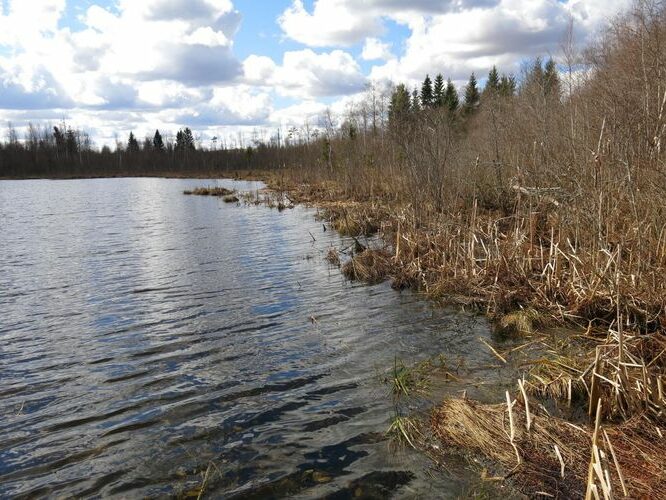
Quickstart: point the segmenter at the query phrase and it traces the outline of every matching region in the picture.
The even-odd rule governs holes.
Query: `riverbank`
[[[563,338],[540,337],[541,356],[525,365],[524,375],[513,390],[498,396],[497,405],[483,405],[463,398],[444,401],[433,412],[429,430],[446,446],[455,446],[484,456],[498,467],[494,480],[507,480],[529,496],[543,493],[557,497],[598,496],[658,496],[666,480],[661,458],[666,451],[666,443],[662,437],[666,340],[664,333],[664,296],[658,292],[662,284],[630,274],[622,262],[628,257],[620,246],[603,252],[591,252],[557,235],[555,213],[539,202],[525,215],[518,212],[509,218],[473,204],[471,209],[445,215],[419,213],[379,189],[373,197],[354,197],[333,182],[299,183],[298,172],[284,171],[257,175],[277,193],[284,193],[291,201],[315,206],[334,229],[357,240],[356,250],[341,269],[348,278],[375,283],[389,279],[395,289],[411,288],[436,301],[476,307],[491,319],[499,336],[526,337],[525,346],[534,342],[534,333],[561,326],[579,333]],[[369,249],[363,238],[377,233],[386,246]],[[493,350],[501,364],[513,353]],[[565,416],[552,409],[560,406],[569,408]]]

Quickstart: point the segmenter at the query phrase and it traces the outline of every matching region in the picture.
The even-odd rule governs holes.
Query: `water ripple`
[[[264,208],[226,205],[216,198],[182,197],[183,189],[214,182],[252,192],[262,186],[255,183],[146,179],[113,179],[105,180],[0,182],[0,234],[4,235],[0,269],[0,497],[71,496],[155,496],[183,494],[198,487],[210,463],[216,468],[206,490],[214,496],[253,498],[288,496],[346,498],[361,491],[376,496],[419,494],[461,490],[452,478],[435,481],[423,474],[421,457],[411,454],[396,459],[387,453],[384,435],[392,405],[376,375],[398,356],[413,360],[444,351],[453,357],[473,354],[488,365],[492,355],[478,352],[477,336],[489,334],[485,323],[430,306],[412,294],[395,292],[386,285],[370,287],[348,283],[323,261],[329,247],[349,245],[330,230],[325,233],[311,210],[299,208],[281,213]],[[460,335],[460,324],[473,334]]]

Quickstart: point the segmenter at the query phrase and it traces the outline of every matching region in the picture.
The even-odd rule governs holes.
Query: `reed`
[[[342,266],[342,272],[348,279],[360,281],[370,284],[377,284],[387,279],[392,268],[391,259],[390,255],[384,250],[367,249],[354,256]]]
[[[610,425],[602,430],[598,419],[597,425],[575,425],[565,420],[547,414],[541,407],[530,407],[532,422],[528,430],[527,406],[518,399],[509,404],[487,405],[464,399],[452,399],[446,401],[432,413],[431,428],[443,444],[485,457],[500,465],[502,477],[513,482],[521,491],[534,496],[545,495],[556,498],[582,498],[595,484],[600,497],[610,498],[624,495],[633,498],[661,498],[666,481],[664,473],[662,439],[655,426],[646,425],[643,418],[637,417],[618,425]],[[590,454],[593,455],[592,477],[590,473]]]

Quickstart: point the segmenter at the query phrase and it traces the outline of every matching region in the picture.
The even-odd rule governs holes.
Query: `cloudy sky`
[[[483,78],[494,63],[505,72],[518,72],[522,62],[536,55],[556,55],[570,18],[574,19],[577,41],[584,44],[604,23],[630,3],[625,0],[0,0],[0,122],[11,122],[20,129],[28,123],[55,123],[63,119],[90,132],[98,145],[113,143],[116,135],[123,140],[131,129],[141,138],[159,128],[167,133],[188,125],[206,140],[214,136],[227,137],[257,129],[266,131],[301,124],[308,115],[312,119],[328,107],[341,112],[370,81],[406,82],[413,86],[427,74],[440,72],[462,85],[472,71]]]

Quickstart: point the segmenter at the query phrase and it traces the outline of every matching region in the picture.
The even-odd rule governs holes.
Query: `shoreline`
[[[373,197],[359,198],[349,194],[332,181],[305,183],[296,169],[270,171],[237,171],[198,176],[144,176],[162,178],[253,180],[264,182],[272,193],[290,202],[315,207],[336,231],[356,239],[357,249],[341,270],[347,278],[374,283],[390,280],[394,289],[411,289],[436,303],[471,305],[487,316],[500,336],[523,339],[528,347],[537,334],[548,327],[575,327],[582,335],[571,334],[566,340],[541,338],[545,355],[529,364],[521,381],[493,404],[482,404],[463,398],[449,398],[435,406],[423,434],[413,427],[410,445],[419,447],[427,454],[441,456],[422,435],[436,436],[440,451],[450,447],[480,455],[494,465],[494,481],[504,481],[530,496],[542,491],[555,496],[583,496],[594,487],[601,491],[604,487],[633,496],[652,496],[666,484],[660,462],[666,448],[659,426],[663,423],[664,327],[644,328],[638,318],[613,322],[597,312],[621,318],[622,299],[632,297],[632,290],[623,289],[624,296],[612,296],[612,285],[619,280],[614,268],[591,289],[591,301],[611,299],[609,304],[580,310],[588,315],[568,315],[565,304],[530,293],[560,272],[577,257],[575,249],[561,249],[546,256],[528,247],[525,267],[515,266],[524,248],[516,246],[509,231],[494,233],[497,254],[493,254],[487,239],[498,215],[481,211],[474,204],[471,212],[461,209],[457,219],[446,220],[447,215],[419,218],[410,207],[380,191]],[[588,417],[588,422],[570,421],[546,410],[554,404],[577,408]],[[379,233],[386,246],[368,250],[361,244],[362,237]],[[500,363],[506,363],[514,352],[481,344],[480,349],[490,348]],[[73,177],[53,180],[99,179],[119,177]],[[534,272],[535,260],[544,265],[542,273]],[[514,248],[514,262],[503,250]],[[636,462],[637,449],[645,459]]]
[[[591,315],[574,317],[553,311],[552,303],[522,305],[505,299],[515,293],[510,280],[501,287],[482,287],[483,281],[471,270],[477,263],[476,254],[467,262],[461,259],[448,280],[444,280],[422,251],[423,247],[447,251],[436,231],[421,222],[408,221],[408,208],[381,199],[359,200],[345,195],[332,183],[310,184],[289,180],[287,171],[280,176],[258,175],[276,193],[287,193],[289,200],[317,208],[339,233],[356,238],[377,234],[387,243],[381,250],[360,248],[340,270],[347,278],[372,283],[389,280],[396,290],[408,288],[440,304],[474,306],[489,319],[499,337],[525,339],[525,345],[533,344],[532,338],[551,328],[573,329],[564,341],[543,335],[541,359],[535,360],[512,391],[499,395],[497,405],[477,403],[466,398],[449,398],[434,407],[427,428],[428,434],[436,436],[442,449],[452,446],[466,452],[473,451],[496,465],[499,475],[494,481],[506,481],[523,493],[533,495],[545,492],[556,497],[584,496],[592,491],[616,491],[631,496],[655,495],[666,483],[660,461],[666,450],[666,444],[660,430],[665,404],[662,390],[666,341],[662,327],[645,328],[638,317],[632,325],[628,318],[620,320],[620,328]],[[587,414],[588,424],[545,410],[555,404]],[[501,352],[488,345],[501,363],[506,363],[513,351]],[[482,239],[462,236],[472,243],[472,252],[484,246]],[[605,299],[608,293],[599,286],[591,299]],[[424,441],[417,445],[432,456],[432,442]],[[619,320],[622,297],[614,305]],[[415,429],[411,441],[418,442],[421,433]],[[474,208],[473,218],[477,222],[482,216]],[[640,453],[644,460],[635,460],[634,453]],[[526,284],[517,280],[517,288]]]

